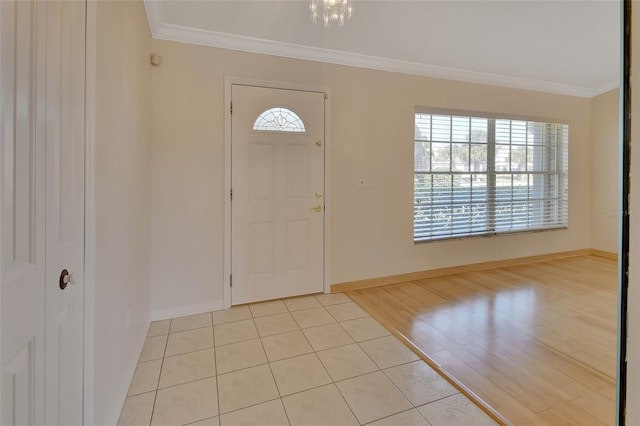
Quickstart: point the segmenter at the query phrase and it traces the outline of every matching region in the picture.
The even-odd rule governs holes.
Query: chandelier
[[[316,23],[321,18],[325,27],[329,27],[333,24],[340,26],[344,25],[345,20],[349,20],[353,14],[352,0],[311,0],[310,8],[313,22]]]

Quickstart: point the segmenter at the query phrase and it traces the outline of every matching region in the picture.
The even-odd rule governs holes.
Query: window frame
[[[520,234],[565,230],[569,228],[569,213],[570,207],[568,190],[569,186],[569,163],[570,127],[568,123],[554,119],[511,114],[416,106],[413,113],[414,134],[413,153],[414,157],[413,216],[413,244],[422,244],[454,240],[481,238]],[[472,171],[470,167],[466,174],[485,174],[487,178],[487,191],[486,212],[487,228],[486,232],[480,232],[464,234],[447,235],[416,239],[416,193],[415,178],[418,173],[431,177],[445,172],[434,172],[430,167],[428,172],[419,172],[416,167],[415,158],[417,140],[415,135],[416,119],[418,114],[440,115],[473,119],[487,119],[487,137],[486,170],[482,172]],[[511,171],[496,171],[496,164],[495,150],[497,145],[495,124],[497,120],[521,121],[563,126],[558,129],[567,134],[562,136],[555,148],[556,162],[555,172],[543,171],[533,173],[527,170],[521,173],[556,176],[558,188],[556,200],[563,203],[564,211],[557,214],[559,224],[536,227],[527,227],[516,229],[496,230],[496,177],[500,175],[512,176],[518,172]],[[451,166],[448,175],[455,175]],[[428,141],[421,141],[434,143],[431,136]],[[458,143],[451,139],[448,144]],[[448,160],[453,164],[453,157]],[[553,198],[545,198],[542,200],[550,200]],[[430,128],[434,124],[430,121]],[[510,139],[509,146],[513,145]],[[528,196],[527,201],[532,197]]]

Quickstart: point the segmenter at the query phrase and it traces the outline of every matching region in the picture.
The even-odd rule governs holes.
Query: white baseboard
[[[162,310],[155,310],[151,312],[151,321],[156,321],[198,314],[224,309],[224,301],[220,300],[212,303],[184,306]]]
[[[125,372],[120,388],[115,396],[112,412],[109,423],[109,425],[117,425],[128,394],[129,388],[133,378],[148,332],[149,324],[147,324],[142,333],[141,333],[130,361]]]

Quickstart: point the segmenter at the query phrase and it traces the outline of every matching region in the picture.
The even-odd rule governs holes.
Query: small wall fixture
[[[316,23],[321,18],[325,28],[335,24],[338,26],[342,26],[346,20],[348,20],[352,17],[354,9],[352,5],[352,0],[311,0],[310,8],[313,22]]]
[[[161,64],[162,60],[161,56],[154,54],[152,54],[150,58],[151,65],[158,66]]]

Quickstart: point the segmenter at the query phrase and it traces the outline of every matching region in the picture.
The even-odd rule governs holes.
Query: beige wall
[[[93,299],[87,303],[88,310],[93,307],[95,341],[89,351],[93,351],[93,369],[85,373],[90,376],[88,393],[93,396],[86,404],[85,410],[91,410],[85,422],[92,425],[109,425],[116,424],[149,324],[149,227],[150,205],[149,185],[150,167],[150,121],[151,87],[149,58],[151,39],[142,2],[120,1],[102,1],[90,4],[89,12],[96,14],[87,21],[94,26],[97,35],[95,51],[89,46],[89,62],[95,56],[96,77],[95,94],[95,190],[91,195],[95,200],[95,287]],[[127,310],[130,310],[130,327],[126,325]]]
[[[154,69],[152,75],[153,93],[151,263],[151,308],[157,317],[167,316],[181,308],[184,313],[210,306],[218,306],[222,302],[224,135],[223,94],[225,76],[232,76],[330,86],[332,93],[331,212],[331,282],[335,283],[448,266],[591,247],[590,209],[591,205],[590,186],[590,99],[579,98],[427,78],[153,40],[153,51],[163,57],[163,65]],[[412,241],[413,139],[413,114],[415,106],[429,106],[520,115],[569,123],[570,130],[570,230],[414,245]],[[361,177],[369,181],[370,191],[355,191],[356,184]]]
[[[619,191],[619,163],[620,159],[619,138],[619,88],[591,99],[591,123],[592,145],[591,180],[591,210],[592,236],[591,247],[597,249],[609,252],[618,253]]]

